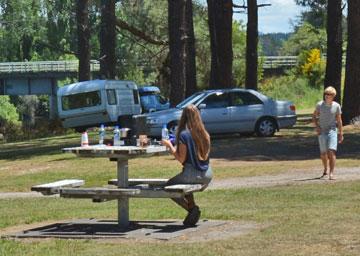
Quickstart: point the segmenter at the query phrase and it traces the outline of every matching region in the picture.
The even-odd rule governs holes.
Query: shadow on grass
[[[212,149],[211,158],[221,158],[230,160],[257,161],[282,161],[318,159],[319,157],[319,151],[317,137],[314,135],[309,135],[309,131],[314,129],[307,127],[296,127],[298,128],[290,133],[293,135],[284,135],[280,134],[273,137],[260,138],[258,137],[228,135],[216,136],[212,136]],[[360,159],[360,133],[351,133],[345,135],[344,142],[338,146],[338,150],[337,155],[342,158],[356,159]]]
[[[7,160],[11,160],[13,161],[23,159],[28,159],[37,156],[48,155],[52,155],[61,153],[61,149],[65,147],[68,147],[77,146],[77,144],[71,143],[63,143],[65,144],[47,145],[42,145],[16,146],[8,148],[5,150],[2,149],[0,152],[0,160],[6,159]]]
[[[251,135],[240,135],[236,134],[226,135],[212,135],[212,147],[211,158],[222,158],[230,160],[257,161],[282,161],[319,159],[318,141],[311,126],[304,124],[300,124],[291,129],[283,130],[272,137],[266,137],[262,138]],[[0,160],[4,159],[13,160],[26,159],[37,156],[59,154],[62,148],[67,147],[78,146],[79,142],[77,137],[67,137],[50,140],[37,140],[19,143],[1,145],[0,150]],[[345,141],[339,146],[337,155],[342,158],[356,159],[360,159],[360,133],[356,130],[345,133]]]

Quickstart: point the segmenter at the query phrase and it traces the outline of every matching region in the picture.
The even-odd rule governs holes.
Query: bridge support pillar
[[[0,79],[0,95],[5,95],[5,80],[4,79]]]
[[[49,118],[50,120],[54,120],[58,116],[57,105],[57,81],[55,78],[51,78],[51,93],[49,97]]]

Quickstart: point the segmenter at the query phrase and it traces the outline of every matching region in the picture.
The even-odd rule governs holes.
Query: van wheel
[[[167,125],[167,127],[170,135],[171,134],[176,135],[177,127],[178,127],[178,123],[175,121],[171,122]]]

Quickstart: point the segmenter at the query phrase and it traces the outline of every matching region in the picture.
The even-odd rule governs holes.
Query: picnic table
[[[89,198],[96,202],[104,202],[110,200],[118,200],[118,222],[119,226],[125,228],[129,226],[129,197],[140,198],[180,198],[189,193],[200,191],[202,187],[200,184],[186,184],[166,186],[167,179],[129,179],[128,160],[133,158],[163,154],[167,154],[166,146],[154,145],[145,147],[133,146],[106,146],[94,145],[96,146],[62,148],[63,153],[73,153],[79,157],[99,157],[108,158],[113,161],[117,161],[117,179],[108,180],[108,184],[117,186],[114,188],[103,187],[87,188],[80,187],[86,183],[82,180],[73,179],[69,180],[63,180],[50,183],[33,186],[31,190],[40,192],[46,195],[58,194],[62,197],[67,198]]]

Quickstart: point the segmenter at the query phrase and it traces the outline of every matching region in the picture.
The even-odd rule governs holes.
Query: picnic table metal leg
[[[129,224],[129,198],[127,197],[123,197],[120,199],[118,199],[118,223],[120,227],[127,227]],[[128,159],[120,159],[120,157],[117,161],[117,169],[118,187],[120,188],[124,188],[128,187]]]

